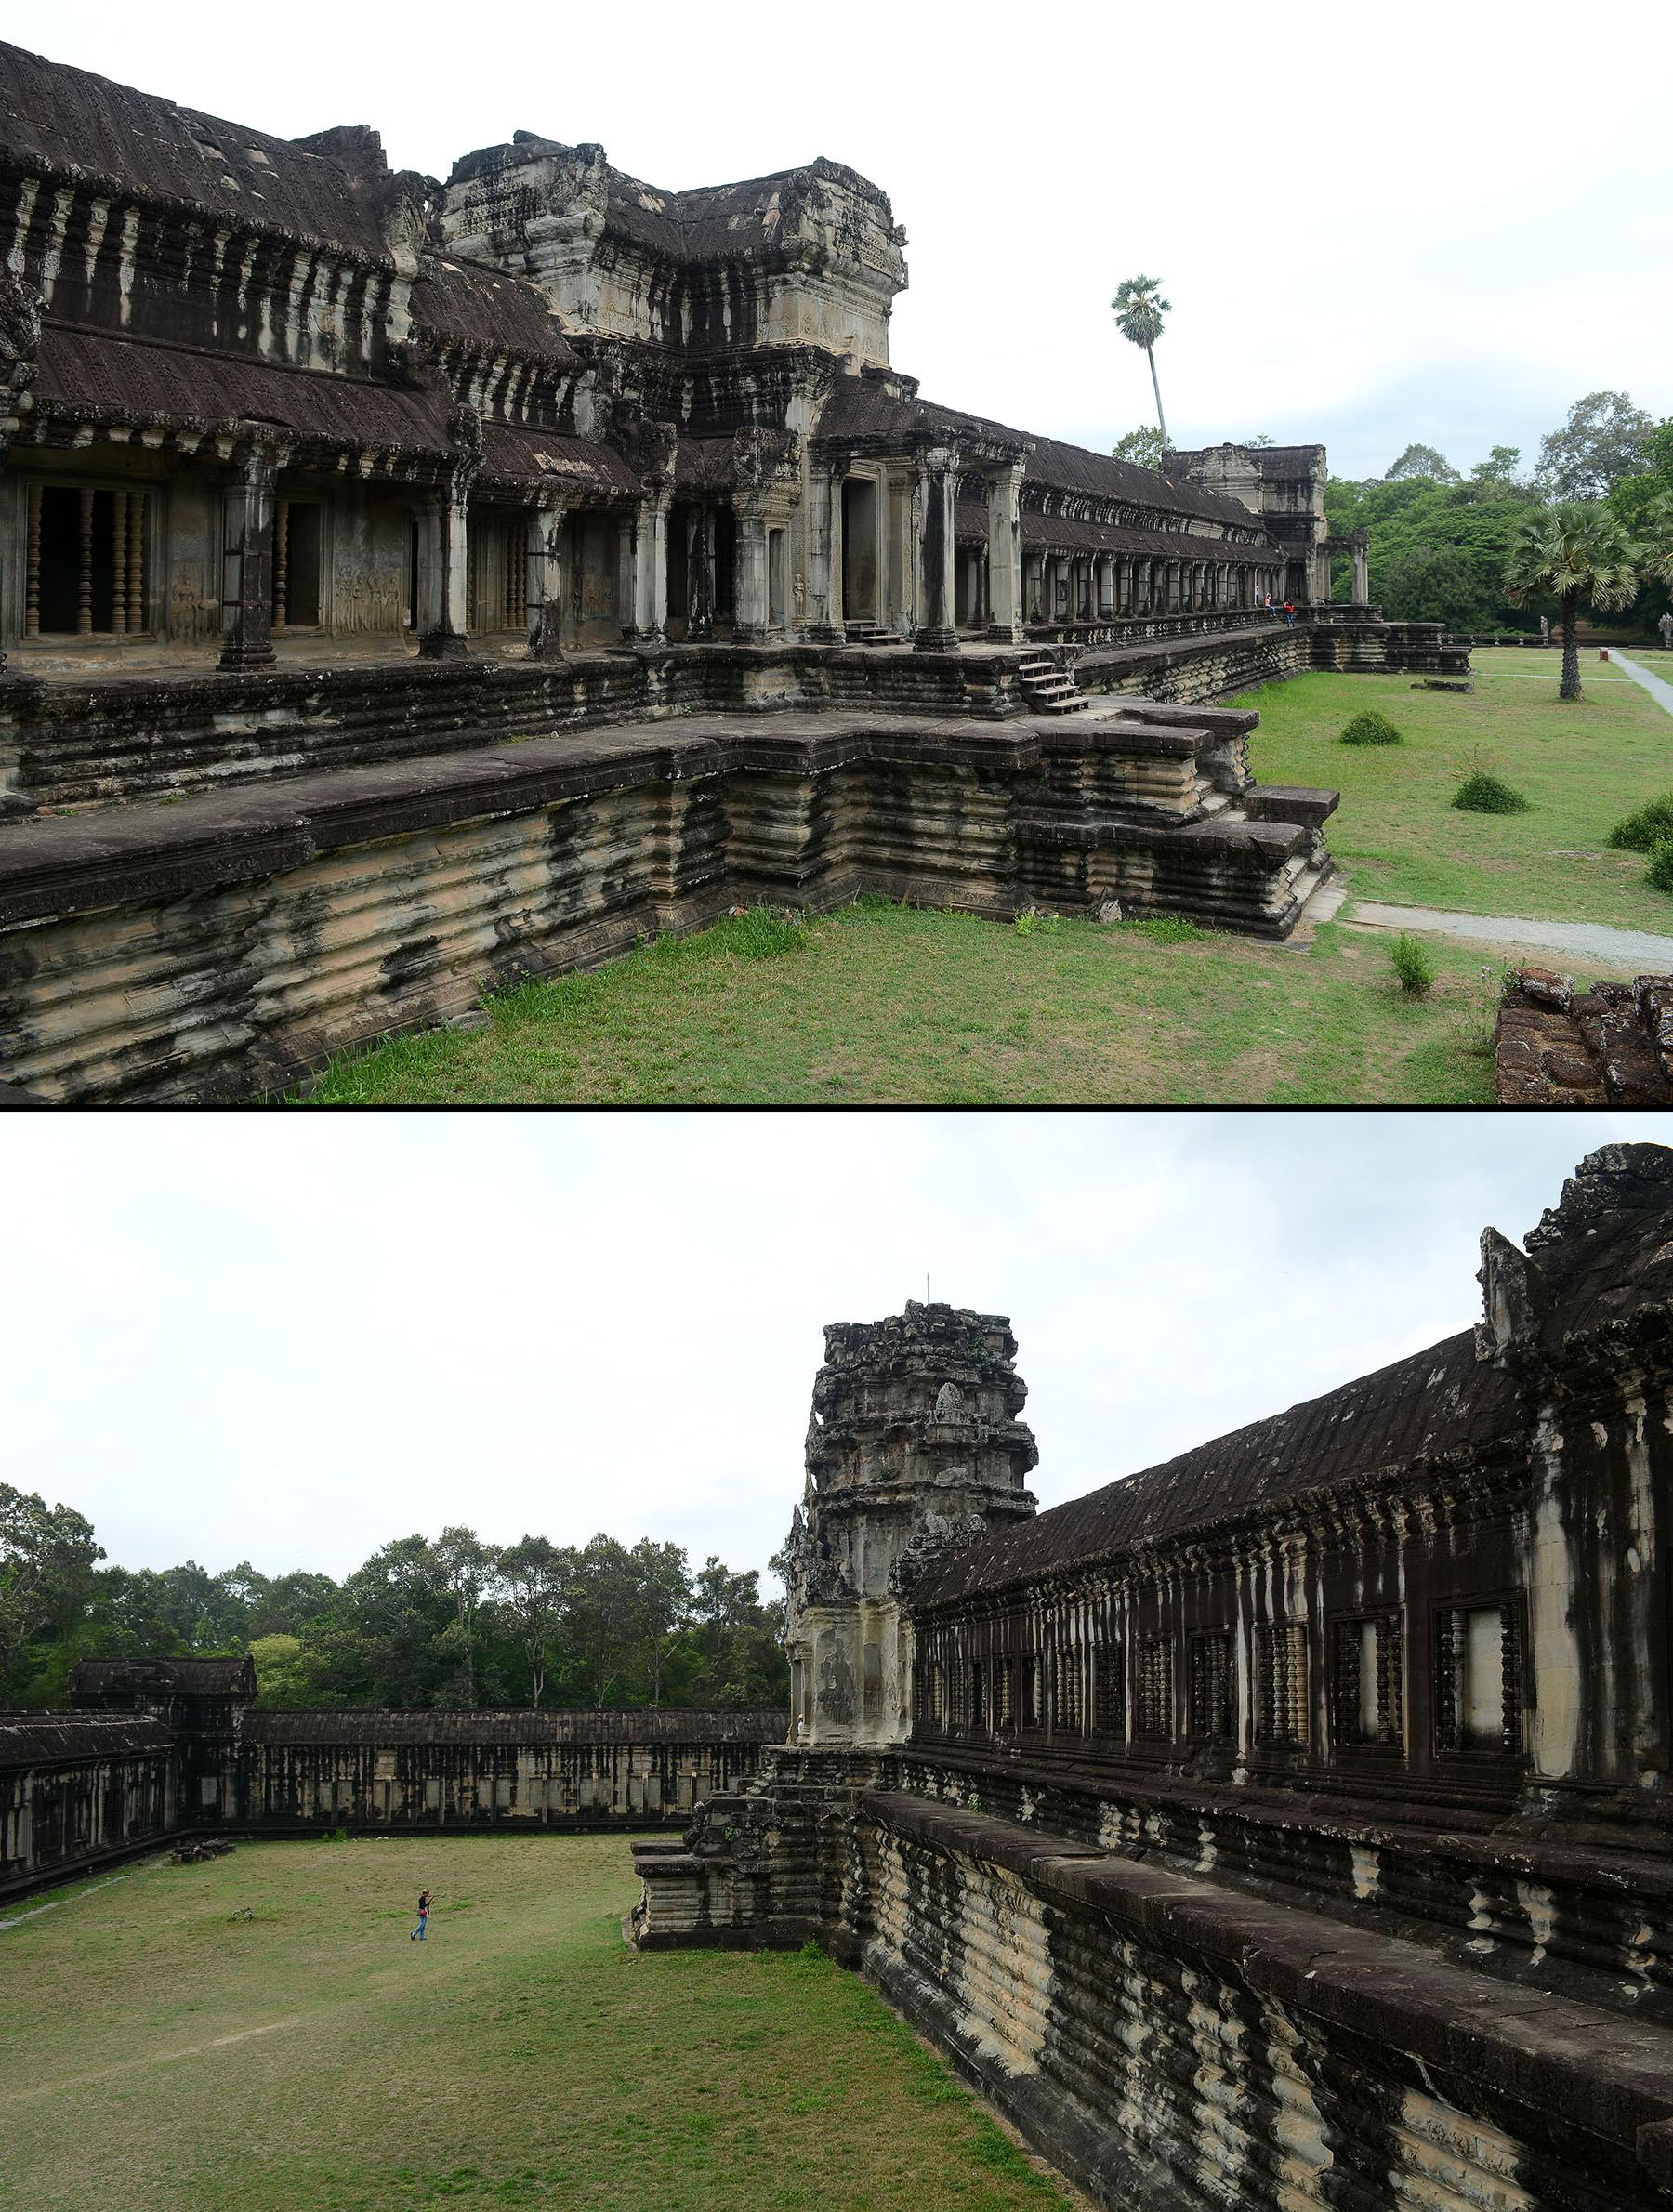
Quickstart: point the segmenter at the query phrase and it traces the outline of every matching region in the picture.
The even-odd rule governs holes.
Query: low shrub
[[[1450,804],[1458,810],[1502,815],[1529,810],[1529,802],[1522,794],[1488,770],[1477,768],[1470,772],[1458,786]]]
[[[1053,933],[1062,929],[1064,918],[1061,915],[1043,912],[1031,908],[1017,915],[1014,926],[1017,935],[1026,937],[1038,933]]]
[[[1655,797],[1621,822],[1609,833],[1606,842],[1611,849],[1649,853],[1662,840],[1673,837],[1673,791]]]
[[[1402,990],[1415,998],[1427,996],[1435,981],[1436,969],[1430,955],[1418,940],[1403,932],[1395,940],[1391,953],[1393,968]]]
[[[1158,943],[1174,944],[1198,941],[1205,934],[1199,927],[1184,916],[1166,915],[1133,917],[1117,925],[1127,931],[1143,936]]]
[[[1673,836],[1666,836],[1657,840],[1651,849],[1646,879],[1653,887],[1665,892],[1673,893]]]
[[[1340,742],[1347,744],[1359,745],[1379,745],[1403,743],[1403,734],[1394,723],[1378,709],[1363,709],[1351,718],[1341,733]]]

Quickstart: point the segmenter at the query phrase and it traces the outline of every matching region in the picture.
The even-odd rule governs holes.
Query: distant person
[[[425,1941],[430,1908],[430,1893],[427,1888],[420,1893],[417,1909],[418,1916],[417,1924],[412,1932],[409,1941]]]
[[[1268,593],[1265,597],[1263,604],[1264,611],[1270,617],[1274,612],[1274,601],[1271,594]]]
[[[1664,650],[1673,651],[1673,610],[1663,614],[1657,625]]]
[[[1296,613],[1294,603],[1286,599],[1284,605],[1284,612],[1286,626],[1295,626]]]

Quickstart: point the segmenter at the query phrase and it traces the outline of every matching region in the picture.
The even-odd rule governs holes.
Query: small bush
[[[1018,935],[1027,937],[1038,933],[1052,933],[1062,929],[1064,916],[1030,908],[1015,918],[1015,928]]]
[[[1342,731],[1340,743],[1353,745],[1379,745],[1403,743],[1403,734],[1394,723],[1378,709],[1365,709],[1353,716]]]
[[[1650,853],[1660,841],[1673,836],[1673,793],[1666,793],[1653,799],[1621,822],[1609,833],[1606,842],[1611,849]]]
[[[1426,997],[1435,981],[1436,970],[1431,956],[1419,941],[1403,932],[1395,941],[1391,955],[1394,972],[1403,991],[1413,997]]]
[[[1489,771],[1478,768],[1470,772],[1459,785],[1451,802],[1455,809],[1492,814],[1509,814],[1529,810],[1529,803],[1523,795]]]
[[[1667,836],[1658,840],[1652,848],[1645,879],[1654,888],[1665,892],[1673,893],[1673,836]]]
[[[1127,931],[1164,944],[1174,944],[1199,941],[1205,933],[1186,917],[1167,915],[1135,917],[1117,926]]]

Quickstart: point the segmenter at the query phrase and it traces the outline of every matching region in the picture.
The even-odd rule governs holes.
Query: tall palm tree
[[[1512,544],[1504,579],[1508,597],[1516,605],[1535,597],[1555,597],[1561,603],[1563,649],[1560,698],[1576,702],[1583,697],[1574,623],[1582,600],[1600,612],[1628,605],[1637,594],[1637,549],[1613,511],[1602,502],[1569,502],[1540,510],[1525,520]]]
[[[1673,491],[1660,494],[1642,518],[1640,551],[1642,565],[1649,575],[1673,587]]]
[[[1166,432],[1153,356],[1153,347],[1164,328],[1163,317],[1171,310],[1171,303],[1159,296],[1161,280],[1140,275],[1122,282],[1112,303],[1120,334],[1145,350],[1151,370],[1164,451],[1167,448]]]

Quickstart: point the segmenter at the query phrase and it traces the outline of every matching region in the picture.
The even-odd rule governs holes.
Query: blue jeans
[[[416,1928],[413,1932],[411,1940],[425,1940],[428,1922],[428,1915],[420,1916]]]

